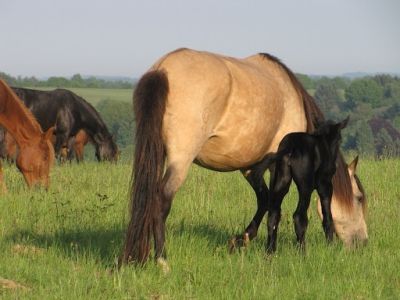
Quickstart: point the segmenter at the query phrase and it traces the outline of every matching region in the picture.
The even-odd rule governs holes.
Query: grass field
[[[229,255],[227,251],[227,241],[234,234],[240,233],[252,217],[255,207],[255,197],[239,173],[216,173],[193,166],[186,182],[175,198],[168,224],[167,243],[171,272],[165,275],[152,261],[143,268],[125,267],[119,272],[109,274],[121,249],[127,218],[127,192],[131,168],[129,164],[88,163],[57,166],[52,170],[52,182],[49,191],[26,189],[21,176],[13,166],[4,166],[8,193],[0,197],[0,299],[260,299],[398,299],[400,292],[400,178],[400,160],[360,161],[359,174],[367,190],[369,203],[368,223],[370,239],[367,247],[354,251],[345,250],[338,241],[329,247],[325,243],[314,202],[310,211],[310,224],[306,239],[308,248],[305,256],[298,254],[294,244],[294,235],[291,216],[297,200],[293,189],[284,203],[277,254],[267,259],[264,254],[265,221],[261,227],[259,237],[244,251]]]
[[[111,89],[89,88],[67,88],[78,95],[82,97],[90,103],[95,106],[102,100],[115,100],[119,101],[132,102],[132,95],[133,89]],[[33,89],[46,90],[52,90],[56,87],[42,87],[38,88],[34,87],[29,87]]]

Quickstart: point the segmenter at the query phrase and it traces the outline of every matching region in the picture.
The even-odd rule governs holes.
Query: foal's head
[[[328,144],[330,152],[332,153],[334,158],[336,158],[338,153],[341,140],[341,130],[345,128],[347,126],[349,119],[349,117],[338,123],[334,123],[333,121],[327,121],[323,123],[318,127],[314,133],[314,135],[319,136],[323,136],[324,139]]]
[[[54,149],[51,140],[54,130],[54,126],[46,132],[42,133],[40,137],[34,139],[28,144],[21,147],[16,160],[16,164],[18,168],[22,173],[29,187],[31,187],[38,184],[48,188],[49,184],[49,176],[50,168],[54,161]]]

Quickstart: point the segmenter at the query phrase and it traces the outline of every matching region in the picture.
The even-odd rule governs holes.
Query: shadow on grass
[[[16,231],[4,238],[4,241],[13,244],[17,244],[28,245],[46,249],[56,249],[56,253],[60,253],[60,255],[71,259],[79,259],[86,258],[93,259],[105,268],[114,267],[117,259],[121,251],[125,235],[125,230],[115,226],[111,229],[85,230],[66,230],[50,234],[40,234],[30,230],[24,230]],[[167,226],[169,243],[173,243],[173,239],[181,239],[185,242],[189,242],[190,238],[201,240],[206,240],[211,254],[216,249],[221,249],[225,248],[228,253],[228,242],[234,235],[239,234],[212,224],[188,224],[182,223]],[[250,242],[258,248],[263,248],[265,243],[265,234]],[[290,240],[293,244],[293,237],[283,233],[280,236],[280,246],[284,247]]]
[[[28,245],[46,249],[55,248],[63,256],[73,259],[84,257],[92,258],[97,262],[101,264],[105,267],[109,267],[113,266],[122,248],[122,244],[124,236],[124,231],[117,229],[112,229],[110,230],[84,230],[80,231],[76,230],[67,230],[53,234],[39,234],[29,230],[17,231],[5,237],[5,241],[16,244]]]

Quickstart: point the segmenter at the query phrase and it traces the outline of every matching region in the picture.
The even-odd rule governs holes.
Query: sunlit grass
[[[246,250],[230,256],[227,251],[227,241],[233,235],[241,232],[251,219],[256,203],[253,192],[239,173],[216,173],[193,166],[186,182],[176,196],[167,225],[167,247],[171,273],[166,276],[152,261],[143,268],[125,267],[119,272],[110,273],[121,250],[127,219],[127,196],[131,170],[131,164],[88,163],[57,166],[53,169],[50,191],[26,189],[22,177],[13,166],[4,166],[8,193],[0,197],[0,299],[22,298],[33,299],[181,299],[186,298],[209,299],[395,299],[400,293],[400,203],[400,160],[391,159],[378,161],[360,159],[359,174],[367,192],[369,203],[368,223],[370,240],[367,247],[356,251],[345,250],[338,241],[331,246],[326,245],[314,201],[310,210],[310,224],[307,234],[307,252],[305,256],[299,255],[294,244],[294,234],[291,216],[297,201],[295,189],[291,190],[283,206],[283,215],[279,233],[277,255],[267,259],[264,254],[265,222],[261,226],[259,236]],[[25,287],[16,289],[2,287],[1,278],[12,280]]]

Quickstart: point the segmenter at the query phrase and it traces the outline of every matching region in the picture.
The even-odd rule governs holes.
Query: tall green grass
[[[367,247],[353,251],[345,250],[337,240],[331,247],[326,245],[313,200],[310,210],[310,224],[307,234],[307,252],[304,256],[297,253],[294,241],[294,233],[291,217],[297,202],[295,188],[291,190],[284,202],[276,255],[267,259],[264,253],[265,221],[261,226],[258,238],[252,242],[248,249],[229,255],[227,251],[227,242],[232,235],[240,233],[252,218],[256,203],[254,193],[239,173],[216,173],[193,166],[187,180],[176,196],[167,225],[167,247],[171,272],[166,275],[152,262],[141,268],[125,267],[119,272],[110,273],[121,250],[127,219],[127,197],[131,168],[130,164],[87,163],[57,166],[53,169],[50,191],[26,189],[21,175],[11,166],[4,166],[8,193],[0,197],[0,299],[268,299],[397,299],[400,294],[400,179],[400,160],[391,159],[378,161],[360,159],[359,174],[366,189],[369,203],[368,223],[370,240]],[[2,288],[1,278],[12,280],[27,288]]]

